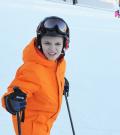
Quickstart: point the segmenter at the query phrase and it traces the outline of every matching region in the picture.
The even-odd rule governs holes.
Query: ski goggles
[[[52,18],[50,19],[46,19],[44,22],[43,26],[45,29],[58,31],[59,33],[63,34],[67,34],[68,26],[67,25],[63,20],[57,19],[53,18],[55,19]]]

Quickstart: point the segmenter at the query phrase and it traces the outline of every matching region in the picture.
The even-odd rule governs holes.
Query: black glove
[[[64,77],[65,81],[64,88],[64,93],[62,93],[68,97],[69,95],[69,83],[66,77]]]
[[[26,94],[19,89],[18,87],[15,87],[13,88],[14,90],[15,91],[10,94],[4,97],[5,101],[5,105],[8,112],[14,115],[16,115],[16,113],[24,110],[26,106]]]

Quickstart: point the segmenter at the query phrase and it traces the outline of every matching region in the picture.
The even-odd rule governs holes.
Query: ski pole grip
[[[69,82],[66,77],[64,77],[65,81],[64,88],[64,93],[68,98],[69,94]]]

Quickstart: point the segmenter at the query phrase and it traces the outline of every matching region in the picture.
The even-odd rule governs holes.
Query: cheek
[[[57,48],[57,50],[60,54],[62,52],[62,48],[60,47],[61,48]]]
[[[47,48],[42,48],[44,54],[46,55],[47,53]]]
[[[62,51],[63,47],[64,46],[59,46],[58,49],[60,51]]]
[[[43,46],[42,48],[45,52],[48,48],[47,46]]]

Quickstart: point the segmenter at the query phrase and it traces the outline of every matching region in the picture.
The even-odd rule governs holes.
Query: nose
[[[55,49],[55,45],[53,44],[52,43],[49,47],[49,49],[54,50]]]

